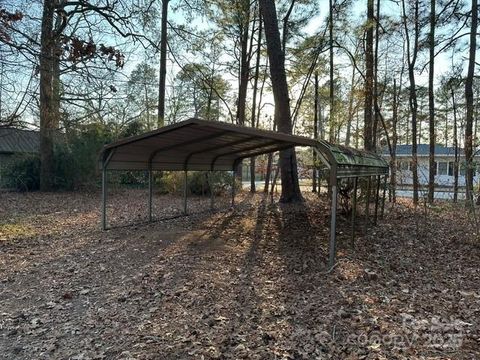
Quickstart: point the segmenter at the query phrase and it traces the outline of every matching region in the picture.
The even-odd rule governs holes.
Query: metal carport
[[[174,124],[143,134],[119,140],[103,147],[100,158],[100,167],[102,171],[102,229],[107,229],[106,207],[107,197],[107,170],[148,170],[149,190],[148,219],[152,221],[153,170],[174,171],[185,171],[185,181],[188,171],[232,171],[245,158],[273,152],[298,146],[312,147],[330,173],[331,210],[332,214],[330,242],[329,247],[329,264],[333,267],[335,256],[336,208],[337,204],[337,180],[346,177],[378,176],[388,175],[388,163],[377,155],[343,147],[335,146],[323,141],[318,141],[304,137],[263,130],[214,121],[209,121],[194,118]],[[184,210],[186,214],[186,188],[185,186]],[[378,191],[377,189],[376,209],[378,205]]]

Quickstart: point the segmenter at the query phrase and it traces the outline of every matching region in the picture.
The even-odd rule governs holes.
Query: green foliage
[[[62,189],[75,189],[83,187],[92,187],[96,184],[98,177],[98,155],[103,145],[113,140],[113,137],[107,127],[99,124],[91,124],[80,129],[74,130],[67,134],[66,142],[57,145],[55,151],[56,179],[55,183],[57,188]]]
[[[188,118],[193,115],[208,120],[214,120],[221,117],[222,108],[220,105],[220,99],[225,97],[230,89],[229,83],[219,75],[215,75],[213,71],[204,64],[194,63],[189,63],[177,74],[174,84],[174,91],[176,95],[176,99],[175,103],[171,105],[172,116],[175,120]]]
[[[98,155],[103,145],[109,142],[113,139],[112,135],[105,126],[92,124],[75,130],[71,130],[66,134],[64,138],[58,141],[54,148],[55,177],[53,181],[55,189],[64,190],[71,190],[86,187],[90,188],[96,185],[98,178],[98,172],[97,168],[98,160]],[[25,154],[16,156],[11,162],[9,162],[3,171],[3,177],[5,177],[5,186],[20,191],[31,191],[39,189],[40,159],[38,155]]]
[[[133,111],[134,116],[149,130],[154,129],[157,121],[156,114],[158,94],[158,87],[157,70],[147,63],[146,62],[142,62],[133,70],[127,83],[126,92],[127,90],[127,100],[131,106],[129,111]]]
[[[93,189],[99,187],[100,173],[98,169],[98,156],[104,144],[111,142],[115,138],[108,126],[97,124],[92,124],[75,129],[69,129],[62,140],[55,145],[54,151],[55,177],[53,181],[55,190],[73,190],[81,188]],[[38,155],[22,155],[14,158],[4,169],[2,173],[6,187],[20,191],[32,191],[39,190],[40,160]],[[219,195],[231,187],[231,173],[223,172],[214,172],[210,174],[199,171],[191,171],[188,175],[188,193],[196,195],[210,195],[209,179],[212,180],[215,194]],[[184,172],[162,172],[161,177],[159,173],[154,173],[155,190],[164,193],[183,194],[184,178]],[[124,171],[120,172],[110,172],[109,181],[115,184],[130,187],[145,187],[148,181],[147,171]],[[125,136],[135,135],[143,131],[139,123],[134,122],[120,135]]]
[[[18,191],[29,191],[38,190],[40,185],[39,175],[40,177],[40,160],[38,156],[39,155],[25,154],[15,156],[11,161],[10,160],[2,170],[2,177],[4,180],[4,186],[10,189],[14,189]]]

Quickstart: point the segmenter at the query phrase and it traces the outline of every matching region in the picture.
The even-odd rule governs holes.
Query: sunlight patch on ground
[[[17,238],[24,237],[30,237],[36,235],[33,229],[25,224],[19,222],[17,223],[10,223],[0,224],[0,241]]]
[[[358,263],[359,262],[347,261],[342,261],[339,265],[337,270],[339,273],[340,277],[351,282],[358,280],[359,278],[365,274],[365,270],[362,264]]]

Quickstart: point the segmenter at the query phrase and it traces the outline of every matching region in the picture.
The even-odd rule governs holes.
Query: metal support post
[[[377,225],[378,211],[379,200],[380,186],[380,175],[378,175],[376,181],[376,190],[375,201],[374,220],[374,225]]]
[[[367,187],[365,209],[365,232],[366,234],[368,230],[369,220],[370,200],[371,180],[371,176],[368,176]]]
[[[106,212],[107,192],[107,171],[105,166],[103,166],[102,171],[102,229],[105,230],[107,229],[107,216]]]
[[[337,191],[337,181],[335,180],[331,185],[331,217],[330,232],[329,255],[329,269],[332,269],[335,264],[336,248],[336,225]]]
[[[381,219],[385,218],[384,217],[384,213],[386,197],[386,193],[387,183],[388,175],[385,175],[384,179],[383,190],[382,200],[381,215]]]
[[[187,213],[187,199],[188,181],[188,172],[186,169],[184,172],[184,201],[183,212],[185,216]]]
[[[148,216],[149,222],[152,222],[153,218],[152,219],[153,195],[153,172],[151,168],[149,168],[148,173]]]
[[[211,210],[214,210],[215,206],[214,205],[214,195],[215,197],[214,190],[213,177],[213,173],[211,170],[209,173],[210,195],[210,206]]]
[[[234,207],[235,203],[235,187],[236,183],[235,168],[234,169],[232,173],[232,182],[231,199],[231,206]]]
[[[355,177],[354,180],[353,198],[352,205],[352,209],[351,228],[351,232],[352,230],[351,237],[351,244],[352,248],[354,247],[355,235],[355,226],[357,207],[357,197],[358,181],[358,177]]]

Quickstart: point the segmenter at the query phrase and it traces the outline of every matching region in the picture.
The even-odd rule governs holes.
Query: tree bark
[[[350,146],[351,130],[353,119],[353,114],[354,110],[353,106],[355,95],[355,85],[356,77],[355,79],[356,70],[355,66],[352,66],[352,73],[350,91],[348,110],[348,119],[345,141],[345,146]]]
[[[264,189],[263,192],[267,194],[268,192],[271,175],[272,166],[273,160],[273,154],[271,153],[268,154],[267,163],[265,177]]]
[[[378,92],[378,54],[379,46],[380,12],[380,0],[377,0],[376,6],[375,29],[375,39],[374,62],[374,81],[373,92],[374,114],[372,134],[373,139],[372,140],[374,148],[375,149],[377,145],[378,128],[378,124],[380,115],[380,110],[378,100],[379,95]]]
[[[168,10],[168,6],[169,0],[162,0],[162,7],[161,30],[160,53],[159,85],[158,110],[157,125],[159,128],[165,126],[165,104],[166,82],[166,67],[167,45],[167,32]]]
[[[474,171],[473,166],[473,141],[472,134],[474,105],[473,104],[473,82],[475,66],[477,32],[478,24],[478,0],[472,0],[471,22],[470,37],[470,44],[468,66],[467,76],[465,82],[466,114],[465,139],[466,176],[466,194],[467,204],[473,200],[473,175]]]
[[[374,59],[373,48],[374,4],[373,0],[367,0],[367,21],[366,40],[365,63],[366,68],[365,85],[364,121],[364,147],[366,150],[375,151],[375,146],[373,140],[373,115],[372,111],[373,99],[373,75]]]
[[[55,126],[56,121],[55,117],[53,85],[54,69],[54,54],[55,46],[53,26],[54,14],[54,0],[44,0],[41,29],[40,75],[40,157],[41,161],[40,178],[40,189],[43,191],[49,191],[53,190],[54,182],[54,158],[53,153]]]
[[[292,127],[290,111],[290,102],[284,60],[284,55],[282,51],[281,43],[275,4],[274,0],[260,0],[260,6],[264,24],[267,47],[267,51],[270,63],[270,73],[275,105],[275,121],[279,131],[288,134],[292,134]],[[294,202],[303,201],[299,186],[296,157],[294,148],[280,151],[280,161],[282,188],[281,202]]]
[[[456,203],[458,199],[458,165],[459,161],[458,140],[457,116],[457,110],[454,90],[452,86],[451,92],[454,122],[453,125],[453,133],[454,155],[454,197],[453,199]]]
[[[243,9],[240,20],[240,38],[238,39],[240,44],[240,55],[239,87],[236,120],[238,125],[244,125],[246,121],[246,104],[247,90],[250,72],[250,56],[248,48],[250,13],[250,4],[248,0],[243,0],[240,6]],[[240,162],[236,170],[236,176],[241,183],[242,177],[242,163]]]
[[[417,117],[418,107],[415,77],[415,66],[418,52],[419,30],[419,0],[415,0],[414,7],[414,37],[413,52],[411,55],[410,44],[410,37],[407,22],[407,16],[405,8],[405,0],[402,0],[403,17],[403,21],[405,32],[409,80],[410,84],[409,89],[409,106],[411,114],[411,127],[412,149],[412,162],[413,192],[413,200],[414,204],[418,204],[418,190],[419,186],[418,179],[418,165],[417,142]]]
[[[314,139],[318,139],[318,99],[318,71],[315,71],[314,80],[314,120],[313,135]],[[317,193],[317,174],[318,172],[316,167],[317,163],[317,155],[315,150],[313,149],[313,160],[312,183],[312,192]]]
[[[428,195],[428,202],[432,204],[434,200],[435,182],[435,145],[436,141],[435,132],[435,112],[434,89],[434,75],[435,45],[435,33],[436,13],[435,6],[436,0],[430,0],[430,22],[429,45],[429,74],[428,87],[429,109],[429,172]]]
[[[335,124],[334,117],[335,112],[334,109],[334,68],[333,45],[333,0],[329,0],[329,80],[329,107],[330,105],[329,114],[329,141],[333,144],[335,135],[334,132]]]
[[[262,26],[262,22],[261,15],[259,15],[259,24],[257,42],[257,51],[256,56],[254,77],[253,92],[252,104],[251,119],[251,125],[254,129],[256,126],[256,108],[257,92],[258,84],[261,53],[262,31],[263,31]],[[251,183],[250,190],[253,194],[256,190],[255,181],[255,157],[250,157],[250,165]]]
[[[241,56],[240,61],[239,84],[239,90],[237,108],[237,123],[240,125],[244,125],[246,116],[246,100],[248,83],[249,79],[250,67],[248,50],[249,28],[249,18],[250,12],[248,7],[245,14],[244,14],[247,18],[240,28],[240,50]]]
[[[392,147],[390,168],[391,174],[390,180],[391,194],[391,199],[394,204],[396,201],[396,172],[397,168],[396,159],[396,153],[398,137],[397,136],[398,111],[398,99],[396,79],[394,79],[393,90],[393,97],[392,120]]]

